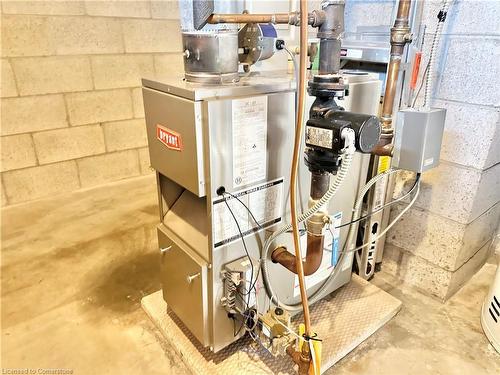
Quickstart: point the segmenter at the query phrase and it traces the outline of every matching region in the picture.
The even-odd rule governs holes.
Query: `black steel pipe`
[[[324,20],[320,26],[317,35],[320,39],[319,73],[320,75],[335,74],[340,70],[341,37],[344,32],[344,20],[345,0],[331,0],[322,2],[324,16]]]

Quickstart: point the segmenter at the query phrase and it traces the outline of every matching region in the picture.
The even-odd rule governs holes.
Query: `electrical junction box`
[[[409,108],[398,112],[395,130],[394,147],[392,162],[392,167],[415,172],[420,173],[436,167],[439,163],[440,153],[445,122],[446,110],[441,108],[423,109],[413,109]]]

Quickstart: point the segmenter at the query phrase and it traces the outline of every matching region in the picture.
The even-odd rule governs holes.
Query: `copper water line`
[[[382,131],[381,140],[371,153],[381,156],[391,156],[393,148],[392,142],[393,136],[393,114],[394,104],[398,83],[398,79],[402,57],[405,45],[411,41],[411,37],[409,25],[409,14],[411,6],[411,0],[400,0],[398,5],[397,16],[394,25],[391,29],[391,42],[390,59],[387,76],[383,103],[381,120],[382,126]]]
[[[317,271],[321,264],[323,256],[324,233],[323,229],[325,224],[325,218],[327,214],[322,210],[320,210],[307,220],[307,244],[305,260],[298,258],[289,252],[285,246],[279,246],[271,253],[271,260],[275,263],[279,263],[293,273],[297,273],[297,267],[296,262],[301,259],[305,276],[309,276]],[[330,174],[327,172],[313,171],[311,174],[311,187],[309,205],[311,207],[326,194],[330,186]]]
[[[288,24],[298,26],[300,23],[300,19],[299,12],[290,12],[288,13],[252,14],[247,13],[237,14],[217,14],[215,13],[210,16],[207,21],[210,24],[235,23],[260,23],[283,24]],[[315,10],[306,17],[308,24],[314,27],[318,27],[324,20],[324,12]]]
[[[297,183],[298,167],[301,154],[300,148],[301,144],[305,103],[306,78],[307,56],[307,44],[308,46],[307,36],[308,26],[306,22],[302,22],[300,26],[300,45],[299,58],[300,62],[299,69],[299,81],[297,85],[298,100],[294,144],[290,182],[290,195],[291,219],[295,256],[298,259],[302,259],[300,247],[299,231],[297,213]],[[305,329],[305,334],[310,337],[311,333],[311,325],[309,307],[305,282],[304,271],[302,262],[296,262],[296,271],[298,278],[302,305],[303,309]],[[304,20],[307,16],[307,0],[300,0],[300,18]]]
[[[397,14],[397,18],[396,22],[399,19],[404,19],[408,20],[409,13],[411,6],[411,0],[400,0],[398,6]]]
[[[244,14],[213,14],[209,17],[208,22],[209,24],[232,23],[265,23],[284,24],[288,24],[294,17],[298,17],[296,13],[286,13],[264,14]]]
[[[307,276],[311,275],[317,271],[321,265],[323,254],[324,236],[316,236],[307,234],[307,250],[305,260],[302,261],[304,275]],[[273,262],[279,263],[290,271],[290,272],[297,273],[297,257],[290,253],[284,246],[280,246],[273,251],[271,257]]]

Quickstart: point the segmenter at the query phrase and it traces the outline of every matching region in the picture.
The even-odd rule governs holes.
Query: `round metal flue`
[[[183,0],[179,1],[180,9],[185,77],[187,81],[193,82],[215,84],[239,82],[238,67],[238,24],[206,24],[206,19],[210,13],[242,13],[242,2],[226,0],[209,1],[203,0]]]

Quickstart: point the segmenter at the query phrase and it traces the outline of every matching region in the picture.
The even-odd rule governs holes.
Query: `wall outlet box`
[[[409,108],[398,112],[395,130],[393,158],[392,159],[392,167],[395,168],[421,173],[439,165],[440,154],[446,114],[446,110],[441,108],[423,109],[413,109]]]

